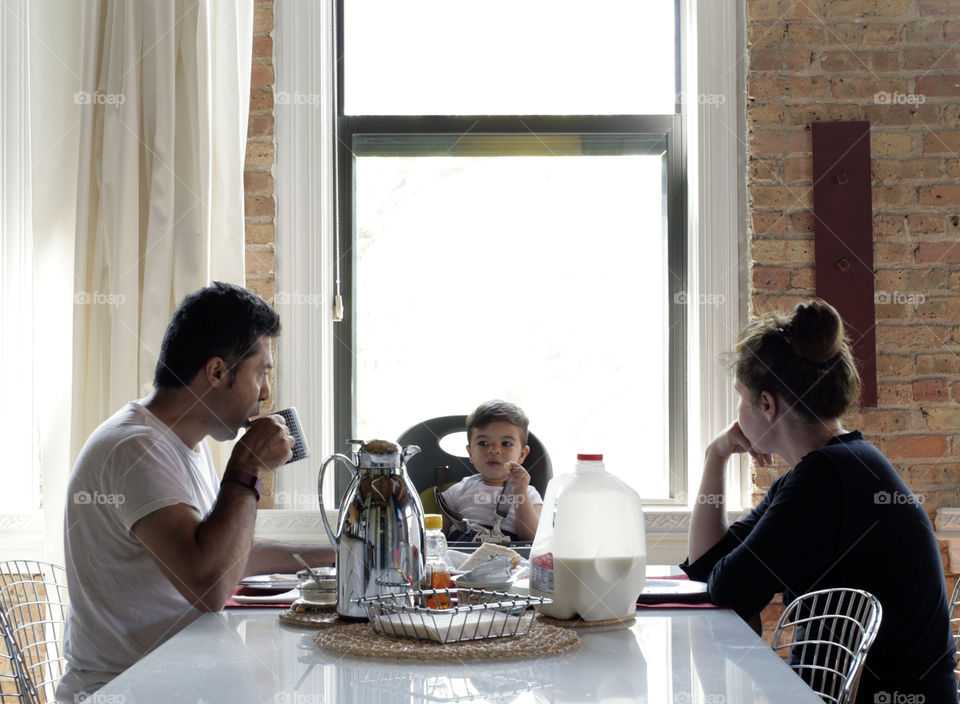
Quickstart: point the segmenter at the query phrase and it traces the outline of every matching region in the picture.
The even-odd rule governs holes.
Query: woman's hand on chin
[[[747,452],[759,466],[767,466],[772,464],[773,459],[771,454],[759,452],[753,446],[740,427],[739,422],[735,421],[722,432],[712,441],[707,450],[708,454],[712,453],[723,462],[732,455]]]

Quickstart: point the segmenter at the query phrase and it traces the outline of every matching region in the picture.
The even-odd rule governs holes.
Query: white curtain
[[[182,296],[215,280],[244,283],[244,222],[243,179],[252,48],[253,0],[86,0],[83,25],[82,106],[76,228],[72,458],[93,429],[125,403],[149,392],[164,330]]]

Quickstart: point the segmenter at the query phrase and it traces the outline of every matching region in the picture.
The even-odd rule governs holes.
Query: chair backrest
[[[778,622],[773,636],[772,645],[775,650],[786,650],[788,654],[787,663],[824,701],[846,704],[855,700],[857,687],[867,654],[877,634],[882,618],[881,604],[871,593],[855,589],[838,588],[814,591],[798,596],[784,611]]]
[[[430,419],[417,424],[405,431],[397,441],[402,445],[418,445],[422,451],[407,462],[408,474],[418,493],[436,484],[436,466],[448,466],[444,482],[455,482],[476,473],[467,456],[456,456],[446,452],[440,446],[440,440],[448,435],[466,430],[466,415],[455,415]],[[533,433],[529,433],[528,442],[530,452],[523,465],[531,477],[531,483],[543,496],[547,484],[553,475],[550,458],[542,443]]]
[[[69,604],[65,569],[61,566],[37,561],[14,560],[0,563],[0,609],[4,613],[1,622],[6,630],[7,649],[12,661],[22,700],[42,704],[55,701],[55,689],[64,671],[63,638]]]
[[[950,598],[949,609],[951,628],[953,634],[955,645],[960,646],[960,578],[958,578],[953,590]],[[960,667],[955,665],[955,674],[958,679],[958,694],[960,694]]]

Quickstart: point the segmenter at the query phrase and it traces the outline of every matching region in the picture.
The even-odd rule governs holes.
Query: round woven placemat
[[[352,623],[338,622],[316,633],[313,638],[320,648],[341,654],[397,660],[472,660],[515,659],[565,653],[579,646],[580,640],[576,633],[571,630],[534,622],[527,635],[446,643],[402,638],[375,634],[369,623]]]
[[[555,619],[538,613],[537,622],[547,625],[573,629],[579,629],[602,630],[607,631],[628,629],[635,621],[635,617],[631,616],[622,618],[593,621],[585,621],[579,618],[565,620]]]
[[[300,612],[292,608],[285,610],[279,614],[279,619],[283,622],[291,625],[315,628],[327,627],[337,622],[338,617],[335,604],[325,608],[321,607],[317,609],[306,612]]]

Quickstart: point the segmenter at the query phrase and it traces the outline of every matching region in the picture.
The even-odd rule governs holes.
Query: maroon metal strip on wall
[[[861,407],[877,406],[876,355],[872,219],[872,202],[869,121],[813,123],[813,194],[815,229],[815,283],[817,295],[835,307],[843,318],[862,380]]]

